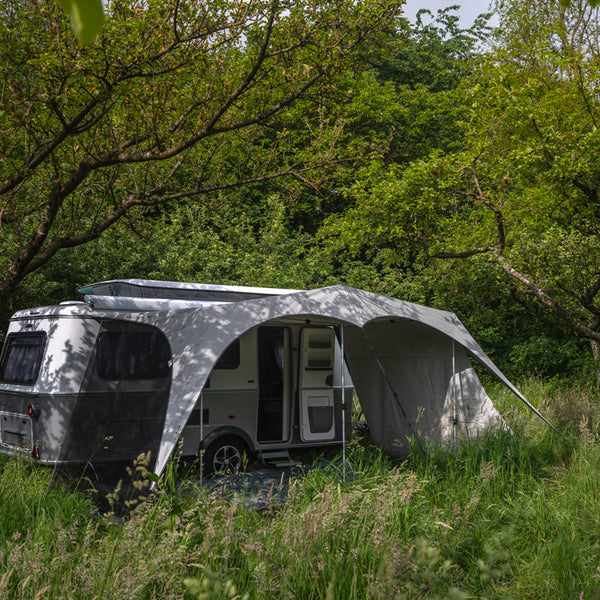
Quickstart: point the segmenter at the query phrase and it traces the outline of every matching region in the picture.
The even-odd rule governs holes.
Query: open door
[[[315,328],[305,327],[301,333],[300,392],[300,439],[307,442],[333,440],[335,436],[335,419],[333,381],[334,369],[335,335],[333,328]]]
[[[263,326],[258,329],[258,339],[259,392],[258,413],[257,440],[261,442],[278,442],[287,440],[289,436],[289,333],[287,328],[275,326]]]

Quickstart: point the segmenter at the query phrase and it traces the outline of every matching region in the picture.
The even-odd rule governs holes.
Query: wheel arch
[[[209,433],[200,443],[199,450],[204,450],[210,446],[215,441],[222,437],[229,436],[234,436],[240,438],[245,444],[249,452],[256,453],[257,449],[256,445],[248,434],[240,428],[228,426],[219,428]]]

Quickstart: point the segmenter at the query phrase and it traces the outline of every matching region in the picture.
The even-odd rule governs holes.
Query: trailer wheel
[[[234,474],[242,471],[244,464],[244,455],[247,451],[246,445],[240,438],[233,436],[224,436],[212,442],[205,450],[203,460],[204,472],[206,475],[219,474]]]

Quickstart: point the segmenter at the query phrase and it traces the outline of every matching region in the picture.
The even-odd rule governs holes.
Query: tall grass
[[[556,389],[530,380],[525,391],[557,424],[561,437],[524,412],[509,409],[509,399],[498,389],[494,400],[504,405],[512,431],[498,431],[461,445],[455,452],[429,448],[427,461],[418,451],[406,462],[392,460],[363,438],[352,441],[347,451],[352,468],[344,479],[339,463],[315,469],[291,485],[288,502],[257,511],[207,488],[184,494],[171,485],[168,492],[140,503],[122,520],[100,513],[85,493],[54,484],[48,491],[49,473],[17,460],[0,459],[0,598],[46,599],[179,598],[193,599],[274,598],[324,599],[409,598],[589,598],[600,595],[600,451],[598,447],[598,397],[585,388]]]

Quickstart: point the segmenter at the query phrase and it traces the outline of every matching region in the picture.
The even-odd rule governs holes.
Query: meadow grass
[[[166,484],[164,492],[139,503],[122,519],[100,512],[88,494],[56,481],[48,488],[52,473],[21,460],[0,458],[0,598],[46,599],[171,599],[296,598],[300,599],[431,598],[591,598],[600,595],[600,451],[598,447],[598,395],[584,386],[561,387],[526,381],[523,389],[557,426],[560,436],[521,409],[499,388],[493,390],[494,398],[506,414],[512,431],[497,431],[460,445],[455,451],[429,448],[427,458],[417,449],[406,462],[388,458],[364,438],[355,438],[346,449],[352,469],[344,480],[340,466],[316,468],[291,485],[288,502],[257,511],[207,488],[193,493]]]

